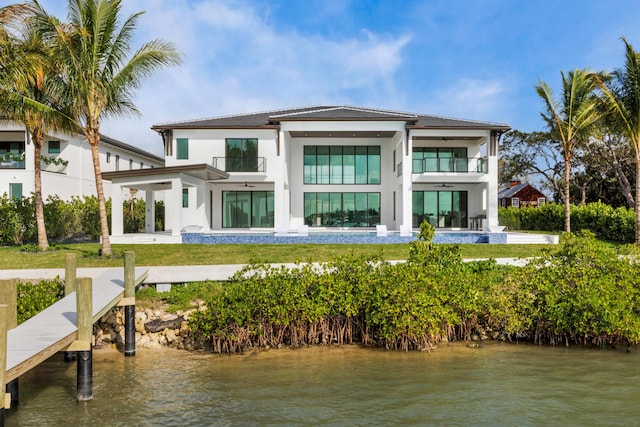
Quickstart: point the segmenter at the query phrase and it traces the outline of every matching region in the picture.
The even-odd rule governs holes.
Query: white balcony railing
[[[217,169],[227,172],[266,172],[266,159],[263,157],[248,157],[244,158],[222,157],[213,157],[212,162],[212,166]]]

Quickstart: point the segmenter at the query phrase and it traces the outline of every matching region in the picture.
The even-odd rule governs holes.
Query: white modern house
[[[68,200],[73,196],[87,196],[96,195],[94,172],[90,146],[83,136],[75,134],[53,133],[46,136],[41,157],[43,199],[55,194],[63,200]],[[34,176],[34,147],[23,124],[9,121],[0,121],[0,193],[19,198],[28,196],[35,191]],[[145,169],[164,166],[164,160],[160,157],[125,143],[103,136],[100,145],[100,159],[102,171]],[[110,181],[104,181],[105,198],[112,197]]]
[[[152,205],[159,191],[165,192],[165,235],[178,242],[183,230],[207,232],[234,230],[271,231],[275,233],[342,230],[383,229],[406,232],[416,228],[425,219],[441,230],[498,230],[498,146],[500,135],[511,128],[505,124],[455,119],[403,112],[347,106],[316,106],[153,125],[164,141],[165,167],[152,169],[122,168],[103,175],[117,191],[113,191],[112,243],[123,237],[122,212],[117,197],[129,188],[144,192],[148,204]],[[154,218],[149,216],[147,233],[153,233]]]

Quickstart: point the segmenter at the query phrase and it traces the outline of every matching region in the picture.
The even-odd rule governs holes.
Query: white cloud
[[[284,30],[261,15],[252,3],[203,2],[192,4],[184,1],[148,0],[135,3],[135,7],[149,10],[140,21],[140,39],[162,38],[175,43],[185,55],[183,66],[159,72],[145,83],[138,93],[135,102],[144,115],[142,120],[109,120],[104,124],[105,133],[127,142],[132,141],[144,148],[160,154],[159,138],[147,129],[155,123],[321,103],[354,103],[350,94],[358,91],[377,99],[393,98],[394,74],[403,62],[403,50],[412,39],[407,35],[389,35],[363,31],[356,37],[333,39],[314,34],[302,34],[294,30]]]
[[[102,131],[112,137],[161,155],[162,149],[159,136],[150,130],[151,125],[158,123],[313,104],[334,103],[368,105],[385,107],[384,101],[397,99],[395,77],[404,60],[403,54],[411,39],[409,34],[378,33],[366,29],[347,36],[328,36],[296,30],[296,22],[288,22],[287,15],[273,17],[273,13],[287,13],[284,9],[270,10],[269,5],[250,1],[138,0],[134,2],[122,2],[123,18],[141,10],[148,11],[139,18],[134,48],[151,39],[160,38],[174,43],[184,56],[183,65],[155,72],[133,96],[143,118],[108,119],[103,122]],[[46,0],[44,6],[61,18],[65,18],[67,10],[60,10],[60,1]]]
[[[423,106],[427,111],[431,111],[435,115],[444,115],[452,117],[473,119],[478,120],[497,121],[496,118],[505,117],[510,104],[508,94],[510,90],[503,81],[495,79],[486,80],[467,78],[461,78],[440,90],[436,90]]]

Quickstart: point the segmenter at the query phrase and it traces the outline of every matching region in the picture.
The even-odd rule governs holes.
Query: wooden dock
[[[73,292],[30,319],[24,322],[15,328],[8,331],[7,342],[6,383],[16,379],[54,354],[60,351],[64,351],[76,340],[77,332],[76,296]],[[121,301],[124,295],[124,271],[120,268],[110,268],[103,271],[93,277],[92,306],[93,323],[98,320],[113,307]],[[148,269],[144,267],[136,267],[135,272],[136,285],[143,282],[148,273]]]

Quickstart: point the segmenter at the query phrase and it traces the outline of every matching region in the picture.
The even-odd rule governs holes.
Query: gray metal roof
[[[498,198],[510,198],[526,187],[530,185],[531,184],[526,183],[522,183],[520,184],[512,186],[514,187],[506,188],[498,192]]]
[[[507,125],[503,124],[450,118],[387,110],[356,107],[352,106],[314,106],[270,111],[187,121],[175,122],[153,125],[152,129],[158,131],[170,129],[215,129],[274,128],[281,122],[292,121],[406,121],[407,126],[414,129],[427,128],[460,129],[461,128],[476,129],[480,128],[484,129],[507,130],[511,128]]]
[[[164,158],[155,155],[151,153],[134,146],[125,143],[106,136],[101,134],[101,142],[103,142],[119,148],[150,159],[160,163],[164,165]]]

